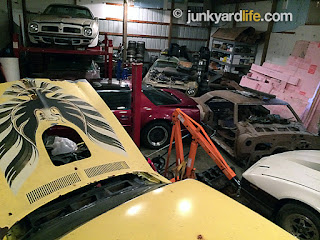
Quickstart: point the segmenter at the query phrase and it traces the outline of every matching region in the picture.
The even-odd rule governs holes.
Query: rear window
[[[113,92],[98,92],[101,97],[111,110],[127,110],[131,108],[131,93],[129,92],[123,92],[115,91]]]
[[[161,90],[158,90],[151,88],[148,89],[143,91],[143,92],[148,99],[154,104],[158,106],[161,105],[170,105],[179,104],[180,102],[179,100],[172,96],[168,93]]]

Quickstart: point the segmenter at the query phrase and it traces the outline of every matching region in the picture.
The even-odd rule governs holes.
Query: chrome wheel
[[[281,207],[277,215],[276,220],[277,224],[287,231],[301,240],[319,240],[320,226],[320,217],[319,213],[309,206],[298,202],[293,203],[288,203]]]

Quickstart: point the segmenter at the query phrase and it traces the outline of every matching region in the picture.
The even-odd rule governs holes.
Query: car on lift
[[[313,149],[315,150],[320,149],[320,137],[307,131],[303,125],[299,117],[288,103],[279,99],[272,95],[246,89],[242,91],[238,90],[222,90],[212,91],[205,94],[198,98],[193,98],[199,105],[201,113],[201,119],[207,127],[206,130],[212,133],[211,138],[239,163],[248,167],[253,163],[265,156],[292,150]]]
[[[161,148],[169,143],[171,132],[171,124],[172,114],[176,108],[181,108],[182,110],[196,121],[200,121],[200,111],[195,101],[190,98],[181,92],[173,89],[156,89],[150,86],[142,84],[141,105],[141,142],[147,147],[153,149],[157,149]],[[131,91],[130,84],[123,82],[122,84],[116,83],[110,84],[101,81],[99,82],[93,82],[92,85],[101,97],[106,103],[127,131],[131,133],[132,129],[131,122],[132,124],[131,108],[132,104],[131,97]]]
[[[291,235],[261,216],[219,192],[195,180],[188,180],[172,183],[152,169],[114,115],[87,81],[70,82],[66,81],[51,81],[47,79],[29,79],[0,84],[0,196],[0,239],[6,240],[75,239],[244,239],[295,239]]]
[[[263,158],[243,173],[241,182],[243,195],[249,199],[249,206],[275,222],[290,233],[300,239],[316,240],[320,239],[320,151],[314,150],[297,150],[273,155]]]
[[[64,45],[96,47],[98,43],[99,29],[99,25],[98,18],[95,18],[90,10],[86,7],[77,5],[61,4],[52,4],[47,7],[43,13],[31,20],[28,24],[28,33],[31,43],[38,44]]]

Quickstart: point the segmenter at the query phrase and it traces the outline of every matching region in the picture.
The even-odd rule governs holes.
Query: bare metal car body
[[[50,4],[43,13],[31,20],[28,25],[29,38],[32,43],[37,44],[43,43],[46,44],[63,45],[86,46],[93,47],[97,46],[99,33],[98,18],[94,17],[90,10],[86,7],[76,5],[60,4]]]
[[[274,97],[263,96],[244,91],[234,91],[222,90],[220,91],[214,91],[207,93],[200,97],[194,99],[199,105],[201,113],[201,119],[214,133],[211,137],[212,139],[238,161],[248,164],[258,160],[262,157],[281,152],[300,149],[320,149],[320,137],[306,131],[299,118],[290,105],[286,102]],[[288,116],[288,111],[291,115],[291,118],[284,118],[281,116]]]
[[[180,60],[175,57],[163,57],[156,60],[155,62],[150,68],[143,81],[147,84],[157,88],[170,88],[177,89],[184,92],[191,97],[195,96],[198,91],[198,84],[195,80],[190,74],[183,73],[178,71],[177,68]]]

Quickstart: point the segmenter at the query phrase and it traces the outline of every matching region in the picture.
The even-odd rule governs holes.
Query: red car
[[[188,97],[183,93],[177,90],[171,89],[166,89],[158,90],[150,86],[142,85],[143,94],[141,94],[142,107],[141,112],[141,141],[147,148],[158,149],[168,144],[170,139],[171,129],[171,120],[173,111],[178,107],[196,121],[200,121],[200,112],[195,101]],[[129,133],[131,133],[131,125],[132,121],[131,110],[131,88],[127,85],[102,83],[100,82],[93,82],[93,86],[101,97],[106,103],[127,131]]]

